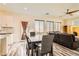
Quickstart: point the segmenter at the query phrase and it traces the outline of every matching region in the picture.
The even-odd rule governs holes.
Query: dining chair
[[[33,50],[35,50],[35,53],[37,53],[36,49],[37,50],[37,49],[39,46],[35,44],[31,43],[31,41],[29,38],[26,34],[24,34],[22,35],[22,39],[26,39],[26,49],[27,50],[26,53],[28,56],[30,56],[30,53],[31,53],[32,56],[33,56]],[[31,52],[30,52],[31,51]]]
[[[54,35],[43,35],[41,45],[41,49],[39,50],[39,54],[37,55],[42,56],[43,56],[48,54],[53,55],[53,47],[52,49],[53,45],[53,41]]]

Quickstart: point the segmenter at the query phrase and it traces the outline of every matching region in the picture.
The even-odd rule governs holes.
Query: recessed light
[[[8,3],[3,3],[1,4],[6,5]]]
[[[27,10],[29,8],[24,8],[24,10]]]
[[[48,11],[47,13],[44,14],[49,15]]]

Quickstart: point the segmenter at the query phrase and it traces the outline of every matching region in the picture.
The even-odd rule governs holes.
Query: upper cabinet
[[[12,30],[14,26],[15,21],[14,23],[14,17],[12,16],[0,16],[0,32],[12,32],[14,30]]]
[[[11,27],[13,26],[13,17],[11,16],[0,16],[0,26]]]

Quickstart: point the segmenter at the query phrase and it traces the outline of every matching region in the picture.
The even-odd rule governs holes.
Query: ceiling
[[[73,10],[78,10],[79,8],[79,4],[75,3],[2,3],[4,4],[0,4],[0,6],[5,7],[6,7],[6,9],[14,13],[25,14],[26,16],[26,14],[30,15],[34,15],[37,16],[38,14],[38,16],[42,15],[46,15],[46,14],[54,16],[61,16],[65,15],[65,14],[68,8],[69,9],[72,11]],[[78,14],[77,13],[77,15],[78,15]]]

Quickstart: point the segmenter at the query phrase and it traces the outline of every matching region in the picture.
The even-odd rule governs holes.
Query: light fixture
[[[49,15],[48,11],[47,13],[44,14]]]
[[[6,5],[8,3],[3,3],[1,4]]]
[[[24,10],[25,10],[29,9],[25,7]]]

